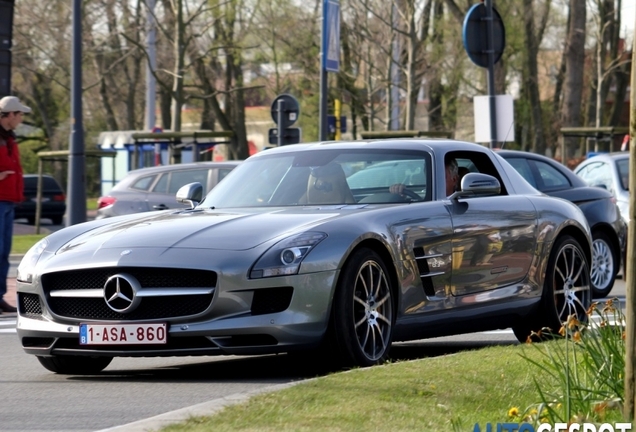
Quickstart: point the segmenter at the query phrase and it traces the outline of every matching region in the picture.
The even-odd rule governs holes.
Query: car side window
[[[218,179],[217,183],[224,179],[231,171],[231,169],[218,169]]]
[[[171,173],[168,190],[168,193],[175,194],[183,186],[190,183],[197,182],[201,183],[204,189],[207,190],[208,182],[208,177],[209,169],[199,169],[197,170],[190,170],[176,171]]]
[[[455,151],[447,153],[447,157],[455,158],[455,159],[460,167],[466,167],[471,172],[483,173],[495,177],[499,182],[501,186],[501,190],[499,195],[508,195],[505,185],[497,169],[490,158],[487,153],[468,151]]]
[[[515,170],[527,181],[534,187],[537,188],[537,185],[528,161],[527,159],[523,158],[508,158],[506,159]]]
[[[603,187],[612,193],[614,193],[614,189],[612,183],[610,168],[606,163],[602,162],[592,163],[586,166],[584,169],[576,173],[580,176],[591,186]]]
[[[163,173],[155,185],[152,191],[152,192],[159,193],[167,193],[167,190],[170,173]]]
[[[131,189],[133,189],[143,191],[148,191],[153,182],[156,177],[155,175],[150,175],[152,176],[146,176],[141,178],[136,181],[131,185]]]
[[[571,186],[570,182],[565,175],[564,175],[552,166],[544,162],[540,161],[534,161],[536,167],[541,178],[541,180],[545,189],[566,188]]]

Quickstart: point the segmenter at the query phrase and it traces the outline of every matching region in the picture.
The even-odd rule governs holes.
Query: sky
[[[633,41],[634,31],[634,27],[636,19],[636,0],[622,0],[621,18],[622,24],[621,35],[629,41]]]

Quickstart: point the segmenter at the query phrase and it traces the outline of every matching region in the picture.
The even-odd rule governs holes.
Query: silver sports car
[[[577,205],[538,193],[502,158],[483,146],[459,141],[411,139],[297,144],[263,151],[243,162],[202,200],[201,184],[187,184],[175,195],[178,202],[190,203],[191,208],[117,217],[70,226],[47,237],[27,252],[18,269],[18,336],[26,353],[35,355],[46,369],[62,374],[87,374],[102,371],[115,356],[161,356],[276,353],[294,351],[324,353],[344,366],[370,366],[387,360],[392,342],[512,327],[520,341],[546,326],[556,331],[571,314],[584,321],[590,301],[590,230]],[[452,178],[459,169],[466,171],[451,196],[446,193],[447,165]]]

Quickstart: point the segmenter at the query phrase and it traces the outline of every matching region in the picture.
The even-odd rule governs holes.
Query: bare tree
[[[569,7],[569,25],[566,47],[566,69],[564,85],[562,116],[562,125],[568,127],[575,127],[581,125],[581,107],[583,84],[583,75],[585,56],[586,15],[587,11],[586,0],[570,0]],[[573,157],[576,149],[577,142],[567,137],[565,148],[565,159],[569,159]]]

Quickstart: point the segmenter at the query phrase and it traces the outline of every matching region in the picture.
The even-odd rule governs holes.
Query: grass
[[[192,418],[184,423],[172,425],[161,430],[168,432],[197,431],[377,431],[381,430],[402,431],[473,431],[475,423],[479,423],[482,431],[489,422],[493,424],[514,421],[507,416],[510,409],[517,406],[521,412],[539,401],[533,379],[533,371],[521,354],[539,360],[541,354],[522,345],[492,347],[445,356],[393,363],[381,366],[331,374],[287,389],[254,397],[244,404],[231,406],[214,416]]]
[[[623,380],[625,350],[624,343],[624,317],[615,299],[601,304],[594,303],[588,310],[588,316],[597,318],[598,326],[580,323],[572,315],[559,331],[563,338],[545,338],[543,343],[491,347],[439,357],[390,364],[328,375],[281,391],[257,396],[242,404],[228,407],[214,416],[195,418],[161,429],[166,432],[241,431],[351,431],[365,430],[418,431],[487,431],[489,423],[493,432],[500,423],[529,423],[537,427],[541,423],[590,423],[597,424],[622,422]]]
[[[13,236],[11,254],[23,254],[27,252],[30,247],[34,245],[38,241],[46,236],[48,234],[31,234],[29,235],[19,235]]]
[[[35,244],[38,241],[46,236],[48,234],[33,234],[29,235],[14,235],[12,241],[12,245],[11,254],[23,254],[27,252],[29,248]],[[97,198],[87,198],[87,211],[93,210],[97,209]]]

